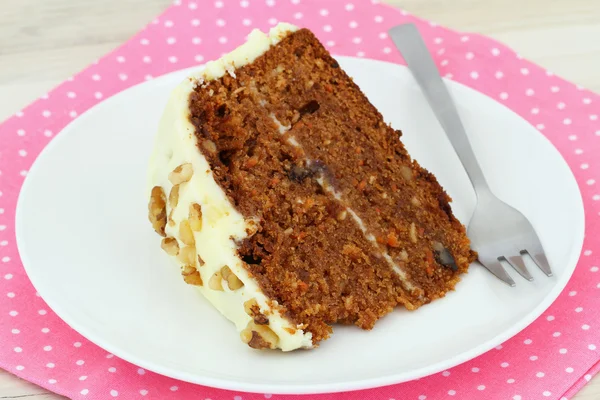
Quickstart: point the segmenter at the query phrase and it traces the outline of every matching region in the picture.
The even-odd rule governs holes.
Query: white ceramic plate
[[[481,165],[497,195],[523,211],[530,218],[546,249],[556,276],[547,279],[537,268],[529,265],[536,281],[528,283],[511,270],[518,287],[509,288],[476,264],[451,295],[413,312],[399,310],[382,319],[370,333],[354,327],[336,327],[333,337],[316,350],[287,353],[254,351],[241,343],[233,325],[218,314],[192,287],[185,285],[159,247],[159,238],[147,222],[146,169],[157,123],[170,90],[188,74],[188,69],[133,87],[97,105],[70,124],[44,149],[27,176],[18,202],[16,227],[19,250],[28,275],[41,296],[62,319],[93,342],[120,357],[152,371],[186,381],[235,390],[275,393],[313,393],[360,389],[411,380],[449,368],[477,356],[510,338],[537,318],[561,292],[575,268],[583,241],[584,217],[581,195],[570,169],[550,142],[516,114],[486,96],[453,82],[448,82]],[[468,222],[476,200],[465,172],[407,69],[390,63],[340,57],[340,62],[392,125],[403,130],[406,147],[421,164],[435,173],[454,200],[453,209],[460,221]]]

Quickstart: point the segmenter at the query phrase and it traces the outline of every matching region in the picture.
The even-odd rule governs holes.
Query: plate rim
[[[313,383],[308,386],[300,383],[288,384],[274,384],[239,382],[222,378],[209,377],[170,369],[159,364],[141,359],[129,354],[127,350],[104,341],[102,337],[78,323],[77,318],[73,318],[57,304],[44,295],[44,289],[39,291],[36,279],[32,277],[25,245],[23,241],[23,214],[22,199],[31,185],[29,175],[34,175],[40,164],[39,160],[43,158],[68,136],[59,134],[83,119],[99,105],[119,94],[149,83],[151,81],[142,81],[105,98],[88,109],[77,118],[65,125],[55,137],[42,149],[33,162],[18,194],[15,213],[15,235],[18,252],[28,279],[43,300],[62,321],[78,333],[97,346],[134,365],[167,377],[186,382],[220,389],[253,393],[290,394],[316,394],[337,393],[368,389],[403,383],[432,375],[467,362],[491,350],[521,332],[542,315],[560,295],[573,275],[579,261],[583,247],[586,228],[585,213],[585,206],[579,185],[572,169],[561,153],[546,136],[541,133],[524,118],[508,107],[482,92],[454,80],[443,78],[446,83],[485,97],[498,105],[529,126],[542,138],[548,142],[569,170],[570,177],[576,184],[582,223],[582,229],[575,239],[574,249],[578,250],[569,262],[568,268],[540,304],[510,328],[503,331],[489,340],[457,355],[436,363],[405,372],[354,381],[336,381],[332,383]],[[384,64],[392,68],[408,69],[405,65],[374,59],[338,55],[334,54],[334,58],[342,60],[347,59],[364,64],[375,63]],[[173,75],[201,70],[205,65],[200,65],[169,72],[155,78],[151,82],[167,80]]]

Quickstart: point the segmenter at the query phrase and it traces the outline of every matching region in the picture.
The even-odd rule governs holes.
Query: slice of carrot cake
[[[149,217],[156,232],[162,236],[162,248],[179,263],[184,281],[196,287],[226,317],[235,323],[243,342],[251,347],[289,350],[314,347],[332,334],[332,323],[352,324],[371,330],[377,320],[400,305],[412,311],[452,290],[474,258],[463,225],[451,214],[450,199],[433,176],[410,157],[399,138],[402,133],[392,128],[309,30],[281,23],[267,34],[252,31],[246,43],[182,82],[173,92],[162,117],[149,170]]]

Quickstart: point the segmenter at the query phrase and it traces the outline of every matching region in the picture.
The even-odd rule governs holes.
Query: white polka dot
[[[358,37],[354,37],[352,40],[354,44],[360,44],[362,42],[362,38]]]
[[[10,261],[10,257],[6,256],[4,257],[2,257],[1,261],[4,263],[6,263]]]
[[[114,357],[114,355],[110,353],[108,353],[105,357],[108,359],[110,359]]]
[[[437,37],[434,39],[434,43],[437,44],[441,44],[443,42],[443,38],[439,37]]]
[[[276,18],[270,18],[268,21],[270,25],[276,25],[278,21],[277,20]]]
[[[551,392],[549,391],[544,391],[543,394],[543,396],[547,397],[551,396]]]
[[[509,366],[509,363],[507,362],[503,362],[499,365],[503,368],[505,368]]]
[[[570,125],[572,122],[573,121],[569,118],[565,118],[563,121],[563,124],[566,125]]]
[[[564,370],[568,373],[571,373],[575,370],[571,367],[568,367]]]
[[[590,326],[586,324],[582,325],[581,329],[585,330],[589,330],[590,328]]]
[[[46,346],[44,346],[43,349],[45,351],[50,351],[52,350],[52,346],[48,345]]]
[[[585,163],[584,163],[580,165],[580,168],[585,170],[586,169],[590,168],[589,167],[589,164]]]
[[[560,91],[560,88],[556,86],[553,86],[550,88],[551,92],[556,93]]]
[[[80,391],[80,394],[85,395],[86,395],[90,392],[89,391],[88,389],[84,389]]]
[[[168,37],[166,40],[167,44],[171,45],[176,43],[176,38],[174,37]]]
[[[19,117],[19,118],[24,116],[24,112],[23,111],[19,111],[15,113],[15,116]]]
[[[148,393],[148,391],[146,390],[142,390],[144,389],[140,390],[139,392],[142,396],[146,396]]]
[[[116,372],[116,368],[114,367],[109,367],[108,370],[109,372],[114,373]]]
[[[46,333],[50,332],[50,329],[46,327],[44,328],[42,328],[41,331],[42,333]]]
[[[529,70],[526,68],[521,68],[520,71],[522,75],[529,75]]]
[[[586,250],[583,252],[584,256],[588,256],[592,254],[592,251],[590,250]]]
[[[557,108],[562,110],[563,109],[567,106],[566,105],[564,102],[561,102],[557,103]]]
[[[500,99],[504,100],[508,99],[509,95],[508,97],[508,93],[504,92],[501,92],[499,96],[500,98]]]
[[[427,398],[427,396],[425,395],[419,395],[418,398],[418,400],[426,400]]]
[[[41,310],[38,310],[38,314],[41,315],[46,315],[47,313],[47,311],[43,309],[39,309]]]
[[[303,18],[303,14],[301,12],[297,12],[294,14],[294,18],[297,19],[298,19],[298,20]]]
[[[535,92],[533,89],[529,88],[525,91],[525,94],[528,96],[532,96],[536,93]]]
[[[486,390],[484,389],[486,388],[485,385],[480,385],[476,388],[480,391]]]
[[[594,114],[593,114],[589,116],[590,120],[594,120],[594,121],[598,119],[598,115]]]
[[[266,0],[266,5],[269,7],[274,7],[276,4],[275,0]]]
[[[353,29],[358,27],[358,23],[356,21],[352,21],[349,23],[349,27]]]
[[[6,229],[6,225],[0,225],[0,231],[4,231]],[[11,277],[13,276],[9,274]],[[11,278],[6,278],[9,279]]]
[[[507,380],[507,383],[511,384],[515,382],[515,381],[516,380],[511,378]]]
[[[447,62],[449,61],[445,59],[441,61],[440,64],[442,66],[447,66],[449,62]]]
[[[74,347],[78,348],[82,346],[82,343],[80,342],[74,342],[73,345]]]
[[[51,116],[51,112],[48,110],[44,110],[42,113],[42,115],[46,118],[50,117]]]
[[[326,9],[321,9],[319,12],[320,15],[323,16],[327,16],[329,13],[330,12]]]
[[[570,291],[568,295],[572,297],[576,295],[577,295],[577,291]]]
[[[552,336],[555,337],[559,337],[561,334],[561,332],[557,332],[559,331],[555,332],[554,332]]]
[[[144,369],[140,368],[139,368],[137,372],[138,372],[139,375],[144,375],[146,373]]]
[[[188,8],[192,10],[194,10],[198,8],[198,7],[197,3],[193,2],[191,2],[188,4]]]
[[[443,55],[445,52],[445,48],[442,48],[438,50],[437,53],[439,55]]]
[[[53,135],[52,131],[48,130],[44,130],[44,136],[49,137],[51,137]]]
[[[168,61],[172,63],[176,63],[178,60],[176,56],[170,56],[168,59]]]
[[[326,32],[331,32],[332,30],[332,29],[331,25],[325,25],[324,27],[323,25],[323,30]]]
[[[374,21],[377,23],[379,23],[383,22],[383,17],[379,15],[378,15],[374,17]]]
[[[113,389],[113,390],[110,391],[111,396],[113,397],[117,397],[118,395],[118,391],[117,391]]]
[[[569,351],[565,348],[561,348],[560,350],[559,348],[559,353],[561,354],[565,354]]]
[[[144,45],[148,45],[149,44],[149,40],[145,38],[141,38],[143,39],[140,39],[140,44]]]
[[[464,42],[462,43],[469,41],[470,37],[469,39],[469,36],[465,36],[467,35],[463,36],[460,38],[461,42]]]
[[[537,372],[536,375],[536,377],[541,378],[545,376],[545,373],[541,372]]]
[[[450,372],[448,371],[444,371],[443,373],[442,371],[442,376],[446,377],[450,376]]]
[[[25,367],[21,365],[17,365],[15,368],[16,370],[21,371],[25,369]]]
[[[593,344],[589,344],[588,347],[589,350],[596,350],[596,346]]]
[[[15,297],[15,293],[11,292],[8,292],[7,295],[9,298],[13,298]]]
[[[55,364],[53,363],[48,363],[47,362],[46,367],[50,368],[54,368],[55,366]]]
[[[99,74],[95,74],[93,75],[92,76],[92,80],[97,81],[101,80],[101,76]]]
[[[198,19],[192,19],[191,21],[191,25],[195,27],[199,26],[200,24],[200,20]]]
[[[87,376],[83,375],[84,376],[80,376],[78,379],[81,381],[83,381],[87,379]]]
[[[596,273],[594,272],[598,272],[599,268],[600,267],[594,266],[593,265],[590,269],[590,271]],[[588,180],[588,185],[593,184],[594,182],[593,178],[592,180]],[[589,182],[592,181],[591,183]]]
[[[568,139],[572,141],[576,141],[578,137],[576,136],[578,135],[570,135],[569,134]]]
[[[495,48],[493,48],[492,47],[491,52],[493,56],[498,56],[500,53],[499,49]]]
[[[583,150],[579,148],[578,148],[574,150],[575,154],[579,155],[583,153]]]
[[[383,50],[384,53],[387,54],[391,53],[391,48],[389,47],[385,47]]]
[[[74,98],[76,97],[76,93],[75,93],[71,91],[67,93],[67,97],[70,98]]]
[[[219,37],[218,42],[219,40],[219,43],[223,44],[227,43],[228,40],[227,37],[221,36],[223,37]]]
[[[167,20],[164,22],[164,26],[168,28],[172,27],[174,25],[173,21],[169,20]]]
[[[532,342],[532,340],[530,339],[525,339],[523,343],[527,345],[531,344]]]
[[[360,51],[356,53],[357,57],[364,57],[365,55],[366,54],[362,51]]]
[[[532,361],[534,361],[538,360],[538,356],[534,355],[533,355],[528,358]]]
[[[585,376],[584,374],[584,378],[586,381],[590,381],[592,377],[590,374],[586,374]]]
[[[178,386],[173,386],[171,387],[170,388],[171,391],[176,391],[178,390]]]
[[[25,136],[26,132],[24,131],[26,130],[20,129],[17,130],[17,135],[23,137],[21,136]]]
[[[15,328],[11,329],[11,333],[15,334],[19,334],[21,332],[19,331],[21,330]]]
[[[502,71],[498,71],[495,73],[495,77],[498,79],[502,79],[504,76],[504,75]]]
[[[80,366],[84,364],[86,362],[83,360],[77,360],[76,363],[76,365]]]
[[[14,310],[11,310],[9,313],[10,316],[14,317],[18,315],[18,312]]]
[[[20,353],[22,352],[22,348],[20,347],[16,347],[12,350],[14,350],[14,352]]]
[[[475,373],[476,373],[480,371],[480,369],[476,367],[474,367],[470,370]]]
[[[513,398],[513,400],[522,400],[522,397],[519,395],[514,395]]]
[[[352,11],[354,8],[354,4],[350,3],[347,3],[345,7],[346,11]]]
[[[335,46],[335,42],[330,40],[326,42],[326,44],[328,47],[332,47]]]
[[[581,307],[577,307],[575,310],[575,312],[579,313],[583,311],[583,308]]]
[[[453,396],[457,393],[456,392],[455,390],[449,390],[448,393],[448,395]]]
[[[195,61],[198,62],[202,62],[204,59],[205,58],[201,55],[196,55],[194,58]]]
[[[472,60],[474,58],[474,54],[472,52],[468,52],[465,54],[465,58],[468,60]]]

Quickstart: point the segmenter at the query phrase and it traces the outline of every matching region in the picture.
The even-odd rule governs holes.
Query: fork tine
[[[512,287],[516,286],[514,280],[510,277],[501,264],[498,260],[490,259],[485,259],[480,256],[479,262],[494,275],[501,280],[507,284]]]
[[[537,250],[525,250],[532,258],[537,266],[549,277],[553,276],[553,274],[550,266],[546,256],[541,247]]]
[[[538,267],[549,277],[553,275],[551,268],[541,243],[534,230],[533,237],[529,237],[529,242],[525,249],[521,251],[522,255],[525,252],[529,254],[532,258]],[[531,229],[533,230],[533,226]]]
[[[528,271],[522,258],[520,255],[516,255],[518,256],[514,256],[504,257],[509,264],[523,277],[529,281],[533,281],[533,278],[529,271]]]

